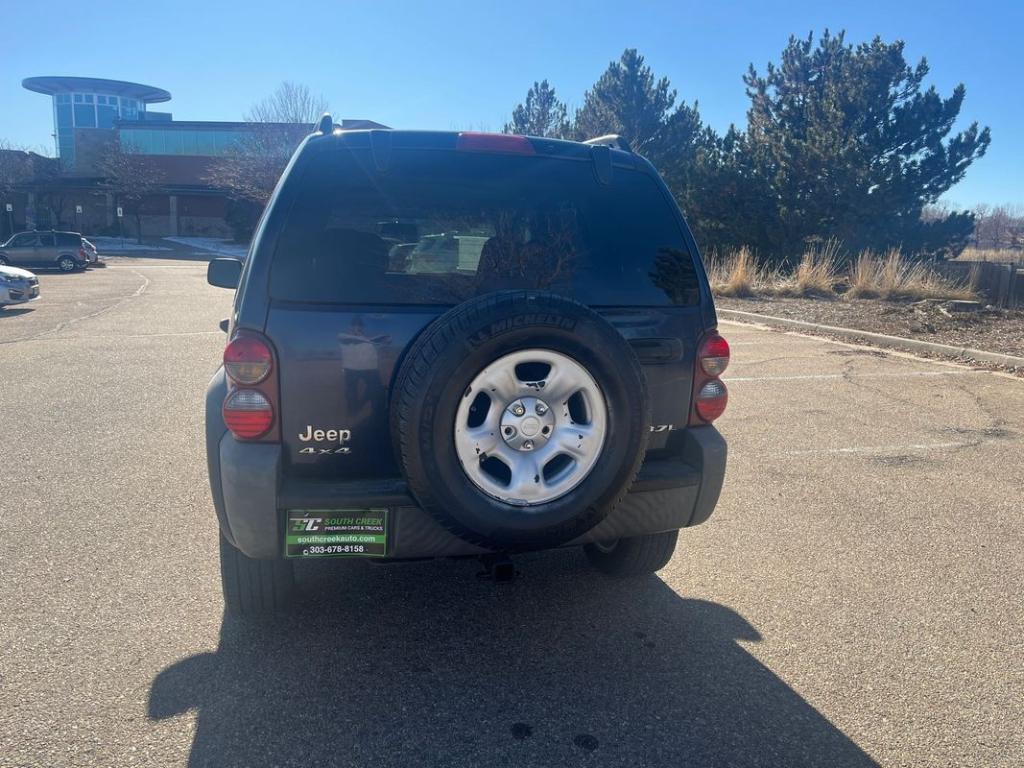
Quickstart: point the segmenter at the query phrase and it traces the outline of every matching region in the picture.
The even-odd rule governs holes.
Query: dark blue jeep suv
[[[492,567],[516,552],[581,545],[595,568],[615,576],[655,572],[671,559],[679,529],[706,521],[717,501],[725,473],[726,445],[712,423],[725,409],[727,393],[720,377],[729,360],[729,346],[717,332],[712,296],[693,237],[655,168],[614,135],[582,143],[513,135],[385,130],[336,131],[327,115],[297,150],[272,195],[245,261],[214,259],[207,274],[211,284],[237,289],[223,362],[207,393],[207,445],[210,481],[221,533],[222,578],[227,608],[240,613],[283,608],[292,592],[294,560],[321,557],[411,558],[478,556]]]

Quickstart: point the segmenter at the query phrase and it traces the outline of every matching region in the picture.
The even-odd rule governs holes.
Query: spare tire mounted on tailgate
[[[574,539],[600,522],[628,490],[643,458],[649,431],[648,398],[641,368],[633,351],[622,335],[598,314],[578,302],[554,294],[520,291],[488,294],[463,303],[438,318],[418,337],[398,371],[392,396],[391,431],[409,487],[419,503],[450,531],[470,542],[491,548],[510,550],[554,546]]]

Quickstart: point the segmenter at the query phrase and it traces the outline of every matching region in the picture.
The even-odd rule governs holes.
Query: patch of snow
[[[139,244],[132,238],[126,238],[122,241],[120,237],[107,237],[91,236],[86,238],[96,246],[97,251],[101,256],[107,253],[122,252],[167,251],[173,250],[172,248],[147,244]]]
[[[232,242],[230,239],[225,239],[205,237],[165,237],[164,240],[188,246],[202,251],[244,259],[248,250],[248,246]]]

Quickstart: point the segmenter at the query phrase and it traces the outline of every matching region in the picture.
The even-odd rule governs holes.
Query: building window
[[[97,127],[110,129],[113,128],[114,122],[118,116],[118,112],[117,107],[104,104],[99,104],[97,107]]]
[[[59,137],[59,155],[62,160],[69,164],[74,163],[74,147],[73,138],[62,136]]]
[[[61,132],[61,129],[71,129],[73,126],[72,105],[68,103],[59,103],[59,101],[56,109],[58,132]]]
[[[74,119],[76,127],[96,127],[96,120],[95,107],[91,104],[74,104]]]
[[[223,154],[238,142],[243,136],[243,132],[235,130],[218,130],[150,129],[122,128],[119,133],[121,145],[128,152],[138,154],[192,156],[214,156]]]

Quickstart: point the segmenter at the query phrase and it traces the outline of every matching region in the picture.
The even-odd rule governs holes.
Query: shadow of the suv
[[[511,584],[494,585],[471,578],[476,563],[426,562],[375,568],[359,562],[304,564],[300,585],[307,598],[296,614],[273,622],[245,622],[225,616],[218,652],[186,658],[161,672],[152,684],[149,713],[156,720],[197,708],[198,720],[190,762],[192,766],[333,765],[445,766],[558,765],[689,766],[875,766],[869,756],[736,642],[761,640],[757,631],[734,611],[714,603],[681,598],[657,577],[615,582],[586,571],[575,551],[527,557],[523,575]]]

